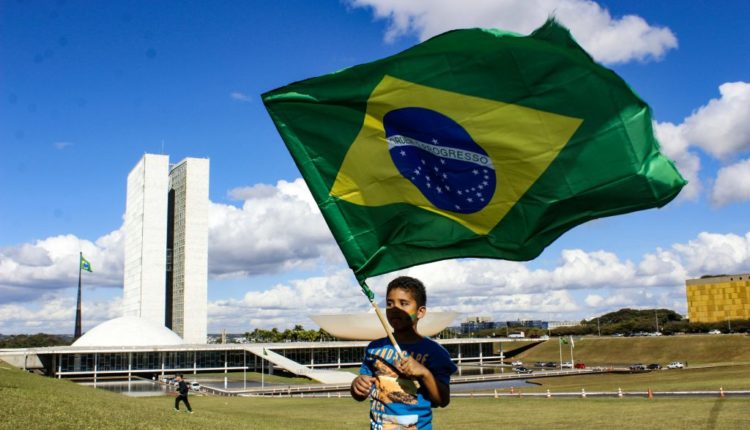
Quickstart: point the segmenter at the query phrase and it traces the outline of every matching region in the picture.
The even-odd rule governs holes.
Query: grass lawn
[[[750,364],[750,336],[737,334],[733,335],[686,335],[651,337],[622,337],[618,338],[589,336],[575,339],[574,356],[576,362],[583,362],[590,366],[603,366],[658,363],[664,365],[672,361],[688,362],[690,368],[697,365],[726,363],[737,364]],[[539,361],[552,361],[556,362],[560,360],[560,345],[556,337],[528,350],[513,358],[528,363]],[[562,361],[570,361],[570,345],[562,345]]]
[[[316,430],[368,428],[368,402],[359,403],[347,398],[258,398],[190,396],[195,414],[172,411],[173,397],[133,398],[65,381],[32,375],[0,362],[0,429],[173,429],[200,428],[225,429],[295,429]],[[736,429],[748,427],[747,411],[750,398],[657,398],[650,400],[645,398],[569,399],[493,398],[472,399],[456,397],[448,408],[435,410],[435,428],[440,429],[468,428],[474,430],[505,428],[544,429],[639,429],[647,428],[692,429]],[[729,381],[747,372],[749,368],[741,366],[736,369],[730,367],[711,369],[690,370],[681,372],[655,372],[650,378],[666,386],[679,384],[690,385],[689,379],[695,378],[695,385],[711,384],[712,377]],[[577,384],[570,377],[544,380],[551,384]],[[682,376],[683,382],[673,379],[673,375]],[[635,378],[647,375],[621,375]],[[743,387],[750,386],[744,377]]]
[[[538,388],[530,388],[526,391],[557,391],[562,392],[581,391],[582,387],[589,391],[617,391],[618,387],[626,391],[645,391],[650,388],[655,391],[719,390],[721,387],[725,390],[750,390],[750,365],[739,365],[737,366],[727,366],[665,370],[628,374],[605,374],[572,376],[537,379],[533,382],[541,384]]]

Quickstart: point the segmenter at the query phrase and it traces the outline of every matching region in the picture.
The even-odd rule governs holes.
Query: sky
[[[428,310],[457,311],[461,317],[488,316],[499,321],[522,319],[581,320],[623,308],[668,308],[686,315],[685,280],[709,274],[750,273],[750,28],[746,24],[750,4],[744,0],[667,0],[652,2],[561,0],[411,0],[294,0],[273,2],[0,0],[0,334],[73,333],[79,251],[91,262],[94,271],[83,275],[83,330],[122,314],[123,231],[127,175],[145,153],[167,153],[173,163],[190,156],[210,158],[208,332],[242,333],[257,328],[317,327],[308,315],[367,311],[369,307],[259,98],[261,93],[301,80],[392,55],[447,30],[489,26],[527,35],[553,14],[597,61],[619,73],[652,108],[656,133],[665,155],[671,158],[689,183],[675,200],[663,208],[595,220],[569,231],[531,262],[465,259],[430,263],[367,280],[382,302],[386,283],[398,274],[417,276],[427,285]]]

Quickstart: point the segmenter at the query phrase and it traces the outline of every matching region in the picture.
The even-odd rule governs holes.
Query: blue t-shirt
[[[397,357],[397,353],[387,337],[373,341],[367,346],[364,359],[359,373],[363,375],[375,376],[377,380],[370,392],[371,403],[370,408],[370,430],[402,429],[407,430],[430,430],[432,417],[431,403],[429,395],[423,387],[417,388],[413,381],[405,378],[399,378],[394,362]],[[399,345],[403,351],[429,369],[438,382],[449,386],[451,376],[457,369],[446,349],[431,339],[424,337],[416,343]]]

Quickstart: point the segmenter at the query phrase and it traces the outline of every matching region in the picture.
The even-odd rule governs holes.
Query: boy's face
[[[388,321],[396,332],[408,329],[412,329],[416,327],[418,320],[422,318],[426,312],[426,306],[418,307],[416,302],[411,293],[403,289],[398,288],[394,288],[387,294],[386,301],[386,313]]]

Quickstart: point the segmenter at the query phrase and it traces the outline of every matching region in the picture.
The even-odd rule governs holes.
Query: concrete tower
[[[189,343],[205,343],[207,334],[207,260],[209,159],[186,158],[170,168],[168,156],[146,154],[128,175],[125,227],[125,254],[123,307],[125,316],[136,316],[171,329]]]
[[[165,325],[165,286],[167,221],[167,193],[169,182],[169,156],[146,154],[128,175],[126,209],[124,228],[125,249],[123,303],[124,316],[137,316],[160,326]]]
[[[167,255],[166,289],[166,326],[183,337],[187,343],[205,343],[207,336],[207,268],[209,159],[187,158],[174,166],[170,172],[170,187],[168,197]]]

